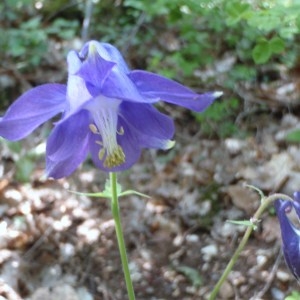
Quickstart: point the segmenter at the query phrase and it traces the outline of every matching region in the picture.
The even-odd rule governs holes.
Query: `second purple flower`
[[[279,199],[275,201],[275,207],[277,215],[279,220],[281,232],[282,240],[282,244],[283,252],[287,265],[292,273],[299,282],[300,278],[300,231],[299,227],[300,211],[300,192],[294,192],[294,201],[287,201]],[[299,226],[295,225],[288,215],[293,209],[296,214],[298,225]]]

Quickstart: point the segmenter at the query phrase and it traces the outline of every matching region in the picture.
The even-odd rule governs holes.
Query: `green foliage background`
[[[218,65],[219,61],[227,55],[235,57],[234,65],[222,80],[220,89],[228,89],[228,94],[236,98],[234,91],[237,82],[252,82],[257,80],[257,73],[262,64],[281,64],[289,68],[296,67],[299,63],[300,2],[296,0],[187,0],[161,0],[151,1],[129,0],[21,0],[7,0],[0,3],[0,23],[1,45],[0,63],[4,73],[13,70],[14,74],[29,74],[39,68],[48,70],[51,63],[51,43],[63,45],[58,51],[63,57],[81,36],[81,31],[86,16],[86,6],[92,3],[92,11],[88,30],[90,38],[112,43],[120,49],[133,68],[147,69],[175,79],[200,91],[217,88],[214,75],[203,80],[196,76],[194,72],[206,70]],[[239,103],[234,104],[230,98],[227,102],[213,104],[220,107],[211,108],[205,115],[196,117],[207,132],[207,124],[225,122],[227,130],[218,135],[223,137],[234,134],[236,130],[232,112],[238,109]],[[14,98],[3,89],[0,95],[3,108],[9,104],[7,99]],[[35,85],[35,79],[29,79],[30,84]],[[216,132],[214,125],[211,131]],[[14,88],[15,93],[21,93]]]
[[[178,76],[178,72],[184,75],[191,75],[195,69],[212,63],[225,52],[230,50],[235,52],[241,62],[259,64],[277,60],[291,66],[297,61],[300,24],[300,1],[284,0],[249,1],[243,0],[213,0],[175,0],[171,1],[165,0],[150,1],[130,0],[117,1],[105,0],[93,2],[92,16],[89,30],[90,36],[97,39],[113,43],[142,64],[151,69],[160,67],[161,71]],[[0,33],[3,38],[0,40],[2,52],[5,57],[14,58],[28,66],[35,66],[40,63],[46,51],[49,39],[69,40],[76,37],[80,37],[80,33],[86,5],[86,1],[36,0],[6,0],[0,4],[1,14],[0,19],[1,24]],[[176,45],[171,45],[171,37],[176,37]]]

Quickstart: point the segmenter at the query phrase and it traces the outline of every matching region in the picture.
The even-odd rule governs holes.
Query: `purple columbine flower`
[[[96,166],[105,171],[121,171],[129,168],[138,160],[142,148],[170,149],[173,145],[174,125],[172,119],[158,111],[153,104],[159,101],[180,105],[195,111],[200,112],[207,108],[222,92],[210,92],[203,94],[198,94],[178,83],[164,77],[149,72],[137,70],[130,70],[119,51],[109,44],[90,41],[84,45],[80,52],[70,51],[67,58],[68,64],[68,80],[67,85],[59,84],[45,84],[34,88],[26,92],[13,103],[0,121],[0,136],[12,141],[20,140],[28,135],[40,125],[56,115],[62,113],[61,120],[57,122],[47,141],[46,154],[46,172],[49,177],[60,178],[70,175],[86,157],[89,152]]]
[[[298,281],[300,280],[300,229],[296,227],[290,219],[287,214],[294,209],[298,218],[300,218],[300,192],[294,192],[294,201],[285,201],[280,199],[275,201],[275,207],[277,215],[279,220],[283,245],[283,251],[286,262],[289,268]]]

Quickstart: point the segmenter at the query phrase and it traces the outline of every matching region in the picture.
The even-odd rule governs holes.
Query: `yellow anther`
[[[124,135],[124,128],[121,126],[119,130],[118,132],[117,130],[117,134],[120,135]]]
[[[97,123],[96,121],[97,127],[94,123],[89,124],[89,128],[93,134],[96,134],[101,136],[102,141],[96,140],[95,143],[101,147],[99,147],[98,156],[99,160],[102,161],[104,160],[103,165],[107,168],[111,168],[119,166],[125,162],[125,155],[121,146],[117,144],[117,135],[124,135],[124,128],[121,126],[119,130],[120,131],[116,130],[116,123],[111,122],[112,117],[110,115],[108,110],[108,113],[104,115],[100,114],[95,116],[100,118]]]
[[[98,156],[99,160],[103,160],[105,153],[106,152],[104,148],[100,149],[100,150],[98,154]]]
[[[125,161],[125,155],[121,146],[117,145],[117,147],[115,150],[114,148],[114,152],[110,154],[107,154],[107,155],[104,162],[104,166],[107,168],[111,168],[116,167],[124,163]]]
[[[97,128],[94,124],[89,124],[89,129],[90,129],[92,133],[97,134],[99,134],[99,132]]]

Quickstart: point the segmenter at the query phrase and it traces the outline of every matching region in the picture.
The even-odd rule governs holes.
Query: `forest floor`
[[[266,102],[265,108],[261,110],[255,101],[241,99],[247,104],[235,121],[245,134],[242,138],[233,137],[220,139],[213,133],[210,138],[201,136],[201,126],[186,110],[163,104],[160,108],[175,119],[176,127],[176,146],[168,152],[145,150],[137,164],[130,170],[119,175],[119,181],[125,189],[133,189],[149,195],[149,199],[136,196],[120,198],[120,207],[131,272],[137,299],[146,300],[181,300],[206,299],[234,252],[245,230],[244,226],[231,224],[225,220],[249,220],[259,205],[259,195],[244,184],[254,185],[267,195],[278,191],[291,196],[300,186],[300,151],[298,143],[286,143],[285,135],[300,126],[297,103],[286,104],[284,94],[281,101]],[[70,177],[56,181],[43,178],[44,158],[37,159],[28,183],[21,183],[16,180],[16,162],[23,158],[13,153],[6,143],[0,143],[0,299],[17,300],[23,299],[38,300],[122,300],[127,299],[109,201],[75,194],[69,191],[86,192],[98,192],[103,190],[107,176],[88,161]],[[299,287],[287,268],[281,253],[281,243],[279,223],[271,207],[263,216],[222,289],[217,299],[264,300],[281,300]],[[21,145],[26,152],[35,147],[39,137],[31,136]],[[252,99],[265,98],[254,93]],[[250,88],[243,95],[252,94]],[[281,87],[290,83],[281,81]]]

